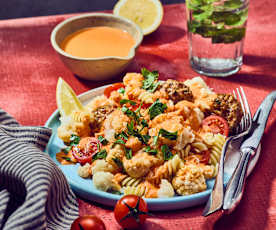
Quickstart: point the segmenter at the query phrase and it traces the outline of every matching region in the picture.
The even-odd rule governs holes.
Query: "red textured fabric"
[[[120,76],[114,77],[112,81],[100,82],[89,82],[78,78],[65,68],[52,48],[50,42],[50,34],[55,25],[72,15],[41,17],[0,21],[0,107],[10,113],[23,125],[43,125],[47,119],[56,108],[55,93],[57,80],[59,76],[63,77],[73,88],[78,94],[88,90],[111,82],[120,81]],[[273,107],[263,139],[261,155],[255,169],[248,179],[243,199],[235,211],[230,215],[222,215],[218,213],[206,218],[201,216],[204,206],[195,207],[176,211],[154,213],[155,217],[149,219],[143,229],[153,229],[157,230],[170,229],[236,229],[240,230],[247,229],[276,229],[276,172],[275,168],[276,156],[276,106]],[[213,78],[203,77],[209,86],[218,92],[231,92],[235,87],[243,86],[247,94],[250,106],[254,112],[267,94],[271,91],[276,89],[276,29],[275,25],[276,17],[276,4],[272,1],[265,0],[261,1],[251,0],[244,53],[244,64],[239,74],[226,78]],[[134,61],[126,71],[140,71],[141,67],[159,71],[162,79],[172,78],[182,80],[199,75],[189,67],[187,56],[188,51],[186,33],[186,17],[184,4],[166,6],[162,24],[158,30],[149,36],[145,37]],[[95,214],[102,217],[108,230],[120,229],[114,219],[112,209],[87,201],[79,199],[80,214]]]

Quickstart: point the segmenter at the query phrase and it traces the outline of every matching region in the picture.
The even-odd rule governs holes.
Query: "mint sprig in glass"
[[[186,0],[186,4],[188,17],[187,23],[189,43],[189,54],[190,62],[195,71],[208,76],[227,76],[237,72],[242,64],[242,53],[243,43],[246,32],[246,24],[248,16],[248,0]]]

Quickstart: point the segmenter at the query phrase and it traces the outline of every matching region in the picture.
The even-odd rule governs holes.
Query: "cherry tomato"
[[[117,202],[114,210],[114,214],[115,218],[119,225],[120,225],[124,228],[131,229],[136,229],[145,222],[146,219],[149,215],[147,205],[143,198],[140,197],[135,195],[128,195],[124,196]]]
[[[111,92],[112,92],[121,88],[125,88],[124,84],[122,83],[115,83],[110,86],[106,88],[105,87],[104,94],[105,96],[109,98],[111,94]]]
[[[81,164],[90,163],[92,160],[93,155],[95,155],[100,150],[102,146],[100,142],[97,138],[93,137],[88,137],[81,139],[81,140],[78,145],[72,147],[72,154],[75,159]]]
[[[228,136],[229,132],[229,126],[226,120],[223,118],[219,116],[215,115],[211,115],[209,116],[203,120],[202,125],[203,127],[206,126],[209,128],[212,133],[217,134],[219,133],[224,135],[227,136]]]
[[[75,219],[71,226],[71,230],[106,230],[105,224],[104,223],[101,219],[96,216],[92,215],[84,215],[86,216],[77,217],[79,218]]]

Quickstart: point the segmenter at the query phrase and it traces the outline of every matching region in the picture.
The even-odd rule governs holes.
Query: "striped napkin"
[[[51,135],[51,130],[44,127],[35,127],[21,126],[10,116],[0,108],[0,229],[7,230],[12,230],[35,229],[33,230],[46,229],[61,230],[70,229],[70,226],[74,219],[78,217],[78,204],[75,196],[69,187],[65,177],[60,170],[46,153],[42,152],[44,150]]]

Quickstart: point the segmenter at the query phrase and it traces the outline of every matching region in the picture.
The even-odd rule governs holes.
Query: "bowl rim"
[[[126,18],[112,14],[113,13],[87,13],[76,16],[73,16],[66,19],[55,26],[51,33],[50,39],[52,46],[55,50],[57,52],[61,55],[71,59],[82,61],[97,60],[115,59],[122,60],[128,60],[132,59],[135,55],[135,50],[138,48],[142,41],[144,36],[141,28],[136,24],[130,20]],[[124,21],[132,26],[138,31],[139,35],[137,40],[130,50],[128,55],[124,57],[118,56],[108,56],[93,58],[84,58],[71,55],[62,50],[56,41],[56,35],[59,30],[65,25],[71,22],[79,19],[84,18],[94,17],[95,16],[106,17],[111,18],[115,18]]]

